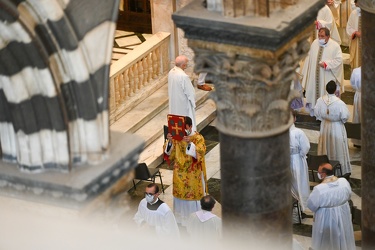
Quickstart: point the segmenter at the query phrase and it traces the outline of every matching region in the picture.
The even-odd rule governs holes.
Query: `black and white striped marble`
[[[69,170],[73,163],[100,162],[109,145],[108,108],[109,68],[118,9],[118,0],[0,0],[0,138],[3,160],[14,162],[22,169],[28,171],[41,171],[51,169]]]

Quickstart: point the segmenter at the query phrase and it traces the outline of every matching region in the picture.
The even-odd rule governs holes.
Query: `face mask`
[[[186,134],[188,137],[191,133],[191,131],[186,129],[185,130]]]
[[[361,13],[361,11],[360,7],[356,7],[357,12],[360,13]]]
[[[323,178],[319,172],[318,171],[317,175],[319,179],[320,180],[324,179]]]
[[[145,194],[146,201],[149,203],[152,203],[154,200],[154,195]]]
[[[319,43],[320,45],[324,45],[326,43],[325,39],[319,39]]]

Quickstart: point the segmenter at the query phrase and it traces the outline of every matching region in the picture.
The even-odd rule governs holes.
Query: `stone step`
[[[129,132],[133,133],[139,129],[155,116],[159,114],[163,110],[168,107],[168,85],[164,83],[164,85],[148,97],[142,102],[133,108],[129,111],[122,117],[111,125],[111,130],[117,131],[122,133]]]

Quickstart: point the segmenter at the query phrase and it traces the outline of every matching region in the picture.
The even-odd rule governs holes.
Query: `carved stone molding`
[[[189,40],[189,46],[195,51],[195,72],[207,72],[211,75],[216,91],[212,93],[211,98],[216,102],[217,110],[217,128],[223,133],[235,136],[249,138],[255,138],[271,136],[282,133],[288,129],[293,122],[290,113],[290,101],[296,96],[290,89],[292,80],[295,76],[294,72],[299,62],[307,53],[310,47],[307,41],[308,31],[304,31],[285,46],[276,51],[263,50],[237,46],[213,43],[196,40]]]

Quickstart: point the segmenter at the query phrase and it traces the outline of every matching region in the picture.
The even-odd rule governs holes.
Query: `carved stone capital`
[[[195,51],[195,72],[208,72],[215,86],[215,90],[210,97],[216,102],[217,110],[217,128],[223,133],[239,137],[250,138],[258,138],[272,136],[286,131],[293,122],[290,112],[290,101],[296,96],[291,89],[291,83],[295,76],[295,71],[299,62],[307,53],[310,47],[307,38],[310,33],[306,30],[295,37],[288,43],[276,51],[265,50],[196,40],[189,40],[189,46]]]

